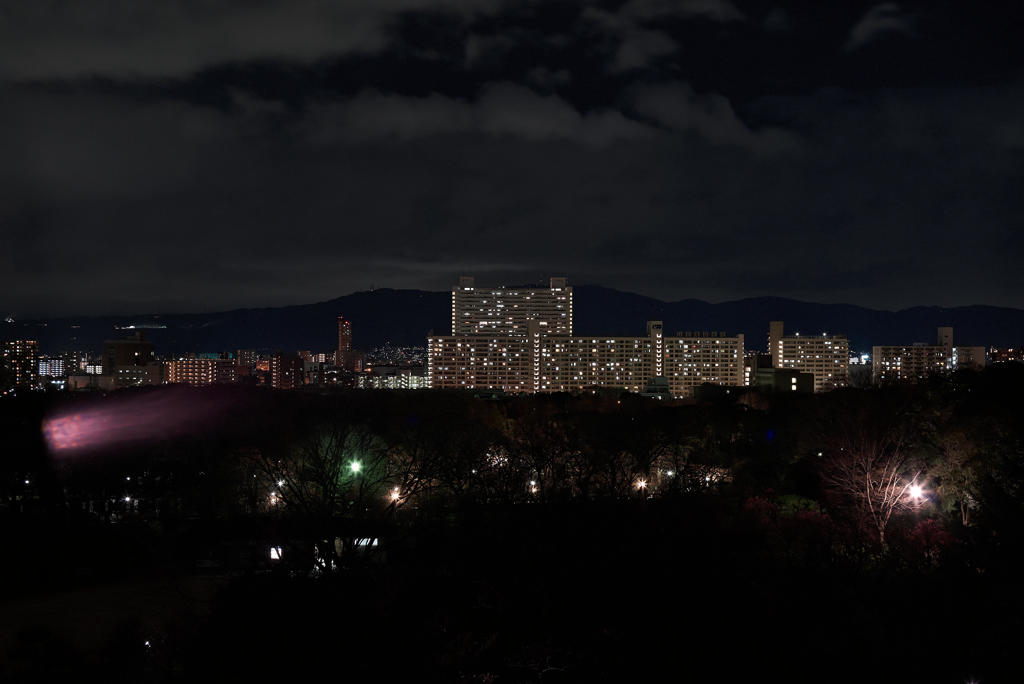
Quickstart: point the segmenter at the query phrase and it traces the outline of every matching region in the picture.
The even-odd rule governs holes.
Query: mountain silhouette
[[[235,351],[240,348],[329,351],[337,347],[336,317],[342,315],[352,322],[354,347],[367,349],[384,345],[423,346],[429,330],[442,335],[451,331],[451,293],[414,290],[374,289],[311,304],[190,314],[146,314],[130,316],[70,317],[0,323],[0,334],[5,338],[37,339],[46,354],[70,349],[98,353],[104,340],[131,336],[129,325],[140,326],[146,338],[154,342],[159,356],[189,353]],[[724,331],[730,334],[743,333],[747,349],[766,349],[769,320],[784,320],[787,332],[847,334],[853,351],[869,351],[872,345],[890,344],[935,343],[937,326],[953,325],[956,345],[1017,346],[1024,342],[1024,310],[991,306],[915,307],[898,311],[886,311],[845,304],[821,304],[774,297],[760,297],[717,303],[691,299],[669,302],[599,286],[574,285],[574,330],[581,336],[643,336],[647,320],[663,320],[667,335],[690,331]]]

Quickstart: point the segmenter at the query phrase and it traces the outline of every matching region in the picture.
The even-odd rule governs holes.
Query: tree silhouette
[[[861,527],[872,532],[884,547],[886,543],[886,530],[894,514],[919,507],[921,500],[913,488],[921,486],[921,468],[914,452],[922,418],[900,395],[880,392],[871,396],[858,396],[854,402],[840,400],[832,403],[828,423],[823,426],[822,437],[825,448],[821,472],[824,487],[854,518]]]
[[[368,521],[380,520],[392,502],[388,494],[392,486],[387,451],[383,442],[360,425],[336,421],[321,426],[280,452],[256,450],[249,455],[255,467],[258,480],[262,482],[267,493],[266,504],[268,510],[277,510],[309,522],[308,530],[316,532],[314,563],[322,571],[337,569],[341,552],[353,545]]]

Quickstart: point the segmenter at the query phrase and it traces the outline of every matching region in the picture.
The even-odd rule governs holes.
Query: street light
[[[923,489],[920,485],[915,483],[910,486],[909,490],[909,494],[912,499],[916,501],[919,501],[923,499],[924,495]]]
[[[362,464],[357,460],[353,460],[350,464],[350,470],[353,475],[358,474],[362,468]]]

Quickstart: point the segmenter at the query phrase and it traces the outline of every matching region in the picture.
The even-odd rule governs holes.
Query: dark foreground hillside
[[[181,395],[212,419],[169,422],[172,394],[141,392],[90,398],[33,397],[4,405],[2,420],[8,439],[0,523],[8,553],[0,573],[0,680],[165,682],[294,680],[494,682],[693,681],[1014,681],[1024,622],[1021,544],[1024,475],[1018,393],[1020,370],[1010,368],[903,389],[856,391],[798,399],[749,396],[739,402],[666,405],[632,398],[537,397],[490,403],[459,394],[385,393],[319,394],[214,390]],[[856,440],[891,446],[898,435],[904,465],[925,493],[910,506],[895,508],[882,536],[858,504],[829,483]],[[113,440],[125,430],[110,428],[96,448],[63,451],[45,447],[38,428],[56,416],[90,416],[94,408],[140,416],[156,396],[165,410],[151,439]]]

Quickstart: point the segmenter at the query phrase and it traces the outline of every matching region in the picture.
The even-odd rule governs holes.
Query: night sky
[[[19,316],[190,311],[314,302],[373,287],[448,289],[463,272],[485,283],[524,283],[555,275],[668,299],[726,300],[764,294],[894,309],[919,304],[1024,306],[1024,3],[729,2],[725,0],[636,0],[609,2],[461,0],[54,0],[0,0],[0,308]]]

